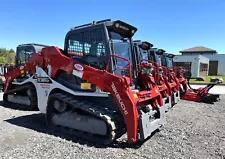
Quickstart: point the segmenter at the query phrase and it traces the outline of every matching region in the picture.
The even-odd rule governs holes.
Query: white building
[[[217,54],[217,51],[212,49],[201,46],[197,46],[197,47],[190,48],[179,52],[183,54],[181,55],[176,55],[174,58],[174,62],[176,66],[182,66],[186,68],[187,69],[191,70],[192,73],[192,77],[206,76],[209,75],[211,76],[216,75],[225,75],[225,54]]]

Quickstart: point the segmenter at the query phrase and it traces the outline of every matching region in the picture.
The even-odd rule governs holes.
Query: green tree
[[[0,63],[2,64],[9,63],[13,63],[15,60],[15,56],[16,54],[14,50],[12,49],[0,48]]]
[[[7,63],[6,59],[4,58],[6,57],[0,57],[0,64],[4,64]]]

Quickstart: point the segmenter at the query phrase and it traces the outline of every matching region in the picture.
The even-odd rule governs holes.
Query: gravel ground
[[[224,104],[225,100],[225,95],[223,95],[221,101],[213,105],[185,101],[181,101],[172,109],[167,114],[167,123],[160,131],[155,133],[152,137],[140,146],[135,148],[127,146],[124,142],[125,136],[123,136],[115,146],[106,148],[92,146],[75,141],[67,140],[55,133],[47,129],[44,122],[44,116],[39,114],[39,112],[30,112],[12,109],[0,106],[0,159],[11,158],[52,158],[89,158],[93,159],[108,158],[136,158],[140,159],[145,158],[187,158],[210,159],[216,158],[221,159],[225,159],[225,108]]]

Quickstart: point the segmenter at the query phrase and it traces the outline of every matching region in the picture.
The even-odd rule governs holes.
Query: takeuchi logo
[[[79,64],[75,64],[74,66],[77,70],[82,71],[84,70],[83,66]]]

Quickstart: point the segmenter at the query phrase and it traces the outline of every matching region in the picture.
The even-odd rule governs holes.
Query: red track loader
[[[162,95],[164,99],[164,104],[166,105],[167,109],[171,107],[178,102],[180,98],[179,87],[179,82],[172,71],[162,65],[163,61],[160,60],[162,60],[161,57],[165,52],[163,49],[159,49],[147,47],[150,43],[138,40],[135,41],[136,45],[136,49],[135,49],[138,55],[136,55],[140,58],[138,59],[139,63],[142,59],[146,59],[156,67],[155,72],[155,76],[156,82]]]
[[[20,68],[19,67],[23,68],[25,63],[29,60],[32,55],[41,51],[42,48],[47,47],[47,45],[33,43],[29,43],[27,44],[22,44],[17,46],[16,51],[15,63],[14,65],[10,64],[5,64],[3,68],[4,75],[6,76],[16,68]],[[12,103],[15,104],[20,104],[21,106],[25,106],[27,110],[37,110],[37,104],[36,100],[33,100],[32,96],[36,96],[36,90],[35,92],[33,86],[30,91],[30,89],[24,90],[17,92],[13,93],[5,92],[5,96],[7,96],[7,101]],[[27,79],[31,76],[29,72],[28,71],[26,72],[21,72],[21,75],[17,78],[12,81],[14,82],[22,82]],[[19,96],[15,95],[20,93],[23,96]],[[15,87],[17,87],[16,84]]]
[[[136,40],[134,42],[134,46],[136,55],[137,63],[139,64],[144,63],[146,64],[147,62],[150,66],[151,64],[153,69],[154,68],[150,74],[149,72],[149,76],[151,76],[154,78],[156,86],[158,87],[163,99],[163,105],[167,108],[165,108],[167,112],[168,110],[168,109],[172,107],[171,97],[172,93],[172,91],[170,91],[169,87],[166,83],[163,73],[163,69],[157,62],[149,53],[149,51],[153,46],[152,44],[146,41]]]
[[[34,43],[29,43],[27,44],[22,44],[17,46],[16,50],[15,63],[13,64],[6,64],[3,66],[3,70],[4,74],[6,74],[17,67],[18,67],[25,64],[29,58],[30,58],[32,54],[37,53],[40,51],[41,51],[42,48],[47,47],[47,45],[40,44]],[[26,78],[27,78],[26,73],[22,76]],[[19,78],[21,79],[19,80],[25,80],[23,79]]]
[[[162,57],[162,58],[164,62],[163,64],[164,66],[169,68],[174,71],[175,75],[178,79],[180,84],[180,93],[182,94],[188,90],[187,79],[185,78],[186,76],[184,75],[185,71],[182,67],[174,67],[173,64],[173,59],[175,55],[173,54],[165,53]]]
[[[208,83],[206,87],[201,87],[197,89],[194,89],[190,86],[189,81],[191,77],[191,72],[187,70],[186,70],[182,67],[174,67],[173,64],[173,59],[175,55],[171,54],[165,54],[164,58],[167,62],[167,67],[173,68],[173,69],[176,74],[177,78],[178,78],[181,85],[180,89],[181,97],[182,99],[187,100],[198,102],[211,103],[217,102],[219,98],[219,94],[210,94],[209,91],[212,88],[216,85],[222,82],[220,81],[219,81],[212,83]]]
[[[169,89],[169,94],[171,97],[172,106],[176,104],[177,104],[180,99],[180,83],[177,77],[176,76],[175,71],[174,73],[173,69],[169,68],[163,64],[165,63],[165,62],[163,58],[165,55],[166,50],[160,49],[155,48],[155,49],[150,50],[149,53],[152,59],[153,58],[159,64],[162,69],[163,73],[163,77],[167,86]]]
[[[126,132],[129,143],[134,143],[145,140],[156,130],[165,124],[165,107],[163,106],[162,97],[157,87],[149,81],[149,77],[146,71],[138,70],[134,60],[135,56],[133,48],[132,37],[138,29],[122,21],[103,20],[72,28],[66,35],[65,40],[64,50],[54,47],[45,47],[38,53],[33,54],[25,63],[7,74],[5,87],[4,98],[4,102],[12,102],[33,107],[36,104],[40,111],[45,114],[47,124],[50,128],[79,138],[85,140],[95,142],[99,144],[110,144]],[[151,66],[141,64],[139,69],[146,70],[152,70]],[[26,77],[21,78],[26,73]]]

